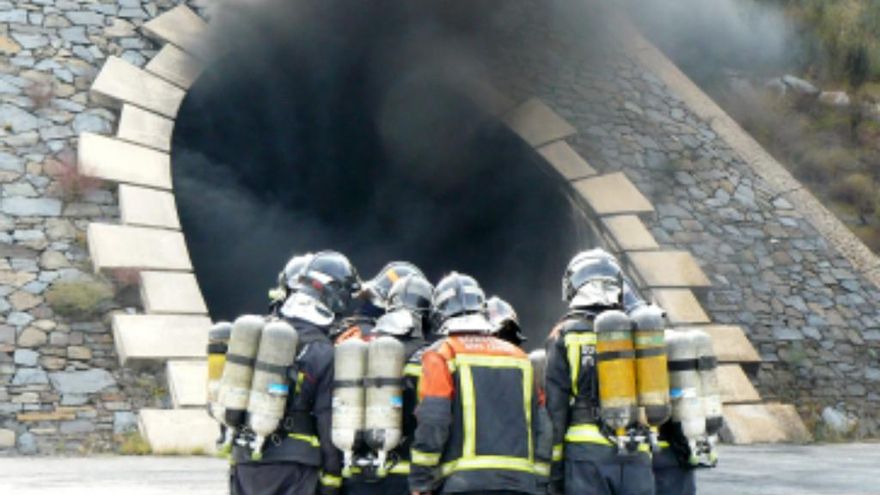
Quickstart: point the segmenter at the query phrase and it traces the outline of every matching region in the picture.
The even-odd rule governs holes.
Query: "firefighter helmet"
[[[360,281],[356,270],[347,257],[336,251],[322,251],[314,255],[303,268],[292,288],[293,291],[311,296],[337,316],[349,313],[352,305],[352,295],[360,289]]]
[[[562,291],[563,299],[572,308],[606,307],[620,307],[623,287],[623,276],[622,271],[617,261],[612,255],[599,248],[582,252],[575,256],[569,264],[562,280]]]
[[[440,334],[461,333],[490,333],[493,329],[486,316],[485,296],[477,281],[468,275],[452,272],[442,279],[435,288],[432,299],[432,316],[434,320],[433,328]]]
[[[516,345],[519,345],[527,339],[522,332],[517,313],[511,305],[506,301],[497,296],[493,296],[486,301],[488,318],[493,327],[493,335]]]
[[[395,282],[409,275],[414,274],[425,278],[420,269],[411,263],[402,261],[393,261],[384,266],[375,277],[364,284],[363,291],[373,305],[379,308],[385,309],[387,305],[390,291]]]

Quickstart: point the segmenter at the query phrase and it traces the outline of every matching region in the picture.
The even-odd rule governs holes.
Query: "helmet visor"
[[[480,289],[476,287],[465,286],[457,290],[454,288],[449,288],[438,295],[434,303],[437,312],[447,318],[453,316],[467,313],[483,311],[484,295]]]
[[[570,308],[599,306],[602,307],[609,307],[618,305],[620,302],[621,289],[619,277],[593,277],[578,288],[576,293],[570,304]]]

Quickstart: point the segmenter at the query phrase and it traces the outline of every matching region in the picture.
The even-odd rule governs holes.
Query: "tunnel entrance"
[[[421,267],[434,282],[451,269],[474,275],[488,292],[510,300],[536,345],[564,310],[560,300],[560,275],[572,253],[590,244],[585,221],[567,199],[565,182],[546,166],[541,157],[483,108],[473,89],[486,81],[484,63],[492,44],[485,27],[425,8],[380,3],[303,13],[282,34],[255,22],[234,48],[210,67],[190,91],[178,115],[172,151],[174,186],[179,213],[197,276],[213,318],[230,319],[241,313],[265,311],[267,291],[291,254],[324,249],[337,249],[350,257],[366,280],[389,260],[409,260]],[[394,22],[378,25],[372,21],[378,13]]]

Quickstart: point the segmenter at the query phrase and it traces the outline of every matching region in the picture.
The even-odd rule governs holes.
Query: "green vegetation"
[[[139,456],[153,454],[149,444],[137,431],[121,435],[116,436],[117,452],[122,455],[132,455]]]
[[[73,318],[81,318],[94,316],[100,313],[100,304],[110,300],[115,296],[111,284],[95,279],[85,279],[87,280],[63,281],[55,283],[46,293],[47,302],[54,311],[62,316]]]

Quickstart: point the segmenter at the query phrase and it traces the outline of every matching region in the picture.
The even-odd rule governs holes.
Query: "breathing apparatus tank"
[[[368,363],[365,383],[366,393],[365,439],[367,444],[377,455],[375,464],[379,477],[384,476],[387,453],[398,445],[402,439],[403,371],[405,356],[405,348],[403,343],[393,337],[383,336],[370,341],[368,349]]]
[[[343,452],[344,458],[344,474],[349,475],[353,459],[353,453],[364,426],[365,400],[364,379],[366,374],[367,356],[368,345],[361,339],[353,338],[344,341],[335,347],[334,362],[334,377],[332,407],[332,428],[331,435],[333,445]]]
[[[713,347],[711,338],[705,331],[695,330],[693,332],[697,347],[698,356],[698,369],[700,378],[701,396],[703,410],[706,420],[707,448],[707,463],[714,466],[717,461],[717,454],[714,448],[719,433],[723,425],[723,414],[717,374],[717,360]]]
[[[237,428],[245,424],[246,415],[256,356],[259,346],[260,337],[265,321],[263,317],[255,315],[242,315],[233,324],[220,387],[220,405],[224,409],[223,422],[228,427]]]
[[[534,389],[541,393],[545,390],[546,368],[547,364],[546,355],[546,351],[543,349],[536,349],[538,350],[531,351],[528,356],[533,368]]]
[[[638,419],[637,387],[636,382],[635,352],[633,342],[632,321],[625,313],[615,310],[607,310],[597,317],[594,324],[597,338],[596,350],[597,354],[597,368],[599,387],[599,415],[607,427],[613,429],[618,439],[618,447],[623,450],[627,427]]]
[[[700,391],[700,377],[697,369],[699,353],[694,332],[666,330],[665,337],[667,347],[670,390],[670,395],[672,406],[672,420],[681,424],[683,434],[687,439],[692,453],[690,462],[695,465],[698,461],[696,455],[698,451],[697,444],[705,438],[706,430],[706,423]]]
[[[634,335],[639,406],[644,409],[647,425],[653,429],[658,428],[669,419],[671,412],[671,406],[669,396],[669,382],[667,368],[667,357],[664,339],[665,324],[663,311],[657,306],[651,305],[637,308],[630,314],[634,327]]]
[[[220,386],[226,359],[226,355],[232,329],[232,324],[224,321],[213,325],[209,331],[207,351],[208,372],[207,385],[207,401],[209,414],[218,421],[222,421],[224,416],[224,411],[222,405],[219,401]]]
[[[248,425],[257,437],[252,446],[253,452],[260,453],[265,438],[275,432],[284,417],[289,390],[288,371],[295,359],[298,340],[298,334],[291,325],[283,321],[277,320],[269,323],[263,328],[255,364],[248,406]]]

